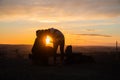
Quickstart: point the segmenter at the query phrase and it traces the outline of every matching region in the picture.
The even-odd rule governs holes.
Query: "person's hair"
[[[37,29],[36,34],[40,32],[42,30],[38,30]]]
[[[44,30],[37,30],[36,32],[36,36],[42,35],[42,34]]]

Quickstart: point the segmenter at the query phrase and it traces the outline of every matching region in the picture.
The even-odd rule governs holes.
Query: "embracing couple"
[[[62,63],[64,59],[64,51],[65,39],[63,33],[57,29],[53,28],[48,28],[50,29],[41,30],[37,30],[36,32],[36,36],[37,36],[34,43],[32,50],[32,53],[35,54],[45,54],[40,52],[43,50],[45,51],[46,50],[46,46],[45,39],[47,36],[48,35],[53,39],[53,43],[52,41],[53,45],[53,49],[54,59],[54,64],[56,64],[56,58],[57,50],[58,46],[60,46],[61,60]]]

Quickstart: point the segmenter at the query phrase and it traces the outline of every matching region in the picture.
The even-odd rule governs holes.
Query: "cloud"
[[[88,36],[92,36],[105,37],[113,37],[109,35],[97,34],[75,34],[73,35],[79,35]]]
[[[100,30],[90,29],[84,29],[86,30],[82,30],[84,31],[91,32],[95,32]]]
[[[50,1],[46,0],[0,0],[0,18],[1,20],[14,19],[12,20],[21,19],[35,20],[40,21],[55,21],[53,22],[62,21],[68,21],[83,20],[100,19],[106,19],[120,16],[120,0],[48,0]]]

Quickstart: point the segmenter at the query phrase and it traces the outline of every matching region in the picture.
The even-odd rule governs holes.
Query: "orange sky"
[[[99,45],[108,46],[106,45],[114,46],[116,39],[119,43],[120,41],[120,1],[118,0],[104,0],[106,1],[100,0],[53,0],[47,1],[49,0],[0,0],[0,44],[33,44],[36,36],[35,35],[35,31],[38,29],[47,29],[52,27],[56,28],[60,30],[64,33],[66,42],[66,45],[80,45],[84,46],[93,45]]]

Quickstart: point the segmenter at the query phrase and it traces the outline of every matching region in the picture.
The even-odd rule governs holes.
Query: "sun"
[[[48,35],[46,38],[46,44],[50,44],[50,37]]]
[[[53,43],[51,42],[53,41],[51,37],[49,36],[47,36],[46,39],[46,46],[48,46]]]

